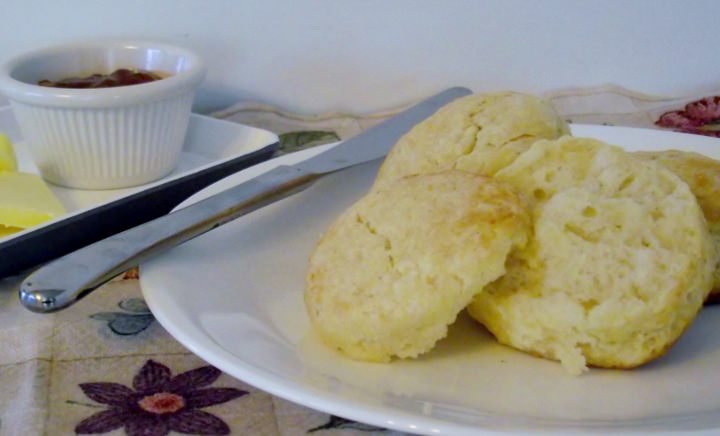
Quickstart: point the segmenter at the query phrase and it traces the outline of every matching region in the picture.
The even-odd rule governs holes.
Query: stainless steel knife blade
[[[328,173],[354,165],[371,161],[385,156],[400,137],[406,133],[417,124],[451,101],[471,93],[470,89],[455,87],[442,92],[398,114],[391,118],[325,152],[304,161],[294,166],[310,173]]]
[[[386,121],[322,153],[292,166],[280,166],[236,186],[187,207],[87,246],[47,264],[29,276],[21,285],[19,296],[21,303],[30,310],[37,312],[52,312],[67,307],[110,279],[150,257],[171,247],[184,242],[239,217],[307,188],[312,182],[329,173],[384,157],[397,140],[414,126],[431,115],[439,108],[460,97],[471,94],[469,89],[457,87],[443,91]]]

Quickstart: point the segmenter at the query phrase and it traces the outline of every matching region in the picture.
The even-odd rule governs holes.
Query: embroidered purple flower
[[[688,103],[683,110],[671,111],[661,115],[655,124],[661,127],[672,128],[679,131],[716,137],[720,137],[720,96],[708,97]]]
[[[129,436],[158,436],[165,435],[172,431],[188,434],[219,435],[229,434],[230,430],[226,423],[217,416],[197,409],[227,402],[248,393],[234,388],[204,388],[216,380],[221,375],[220,371],[211,366],[197,368],[172,377],[169,367],[149,359],[133,379],[133,389],[117,383],[84,383],[79,386],[89,398],[110,407],[83,420],[74,428],[77,434],[105,433],[123,427]]]

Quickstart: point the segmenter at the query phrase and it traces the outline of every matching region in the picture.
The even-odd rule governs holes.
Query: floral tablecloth
[[[393,432],[312,410],[270,395],[218,371],[177,343],[155,320],[145,304],[137,280],[137,270],[132,270],[93,293],[70,309],[50,315],[33,314],[20,307],[15,291],[22,277],[0,280],[0,435],[128,434],[133,435],[158,435],[173,434],[332,435],[339,436]],[[657,120],[663,126],[715,136],[714,124],[720,117],[718,98],[709,98],[685,107],[693,98],[666,98],[647,96],[613,86],[565,90],[545,94],[570,122],[654,127]],[[281,108],[251,103],[241,103],[215,114],[219,118],[266,128],[281,134],[283,153],[349,137],[390,116],[395,110],[363,117],[344,114],[305,116],[284,112]]]

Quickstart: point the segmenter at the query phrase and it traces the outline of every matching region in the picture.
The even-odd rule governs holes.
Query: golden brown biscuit
[[[644,160],[654,161],[663,165],[672,171],[688,184],[691,190],[698,200],[708,224],[709,232],[720,254],[720,162],[698,153],[673,150],[656,152],[637,152],[633,154]],[[720,303],[720,263],[715,268],[713,289],[705,303]]]
[[[511,250],[526,243],[529,227],[529,218],[523,202],[508,186],[488,178],[459,171],[449,171],[441,173],[407,177],[385,188],[370,192],[342,214],[322,238],[311,257],[306,280],[305,303],[313,326],[325,343],[356,359],[372,361],[388,361],[395,356],[403,358],[414,357],[431,349],[435,343],[446,335],[447,327],[485,285],[504,274],[506,257]]]
[[[436,172],[453,168],[477,174],[490,176],[509,164],[538,139],[553,139],[569,133],[568,126],[557,114],[550,104],[536,97],[523,94],[506,92],[493,94],[477,94],[458,99],[442,108],[429,118],[416,126],[399,140],[388,155],[379,172],[375,187],[386,185],[394,180],[410,175]]]
[[[511,165],[497,173],[496,178],[510,184],[530,198],[534,237],[525,249],[517,251],[508,262],[507,273],[476,296],[469,307],[471,315],[485,325],[502,343],[561,362],[572,373],[581,373],[587,365],[612,368],[632,368],[656,358],[672,345],[693,320],[710,290],[715,262],[714,248],[700,207],[687,185],[673,173],[660,165],[638,159],[618,148],[590,139],[566,137],[555,141],[538,141]]]

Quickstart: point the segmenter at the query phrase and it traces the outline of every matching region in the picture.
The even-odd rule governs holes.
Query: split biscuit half
[[[394,357],[412,358],[428,351],[447,333],[447,328],[478,292],[505,272],[505,261],[511,251],[527,244],[530,221],[524,202],[509,186],[486,177],[455,170],[403,178],[386,187],[372,191],[349,208],[330,227],[320,241],[311,257],[306,278],[305,304],[312,324],[324,342],[352,358],[385,363]]]
[[[488,94],[475,94],[458,99],[443,107],[430,117],[416,126],[399,140],[387,156],[378,174],[375,187],[383,186],[408,175],[431,173],[451,169],[457,169],[477,174],[491,176],[509,164],[538,139],[554,139],[570,133],[568,127],[548,102],[534,96],[510,92]]]
[[[533,354],[560,361],[567,370],[576,374],[591,366],[611,368],[633,368],[662,355],[680,336],[694,319],[712,286],[715,252],[701,208],[686,183],[669,170],[655,163],[645,162],[618,148],[592,139],[565,137],[554,141],[539,141],[507,167],[497,173],[496,178],[511,185],[529,199],[533,225],[533,237],[525,248],[514,253],[508,262],[507,273],[476,296],[469,307],[470,314],[488,328],[500,342]]]

